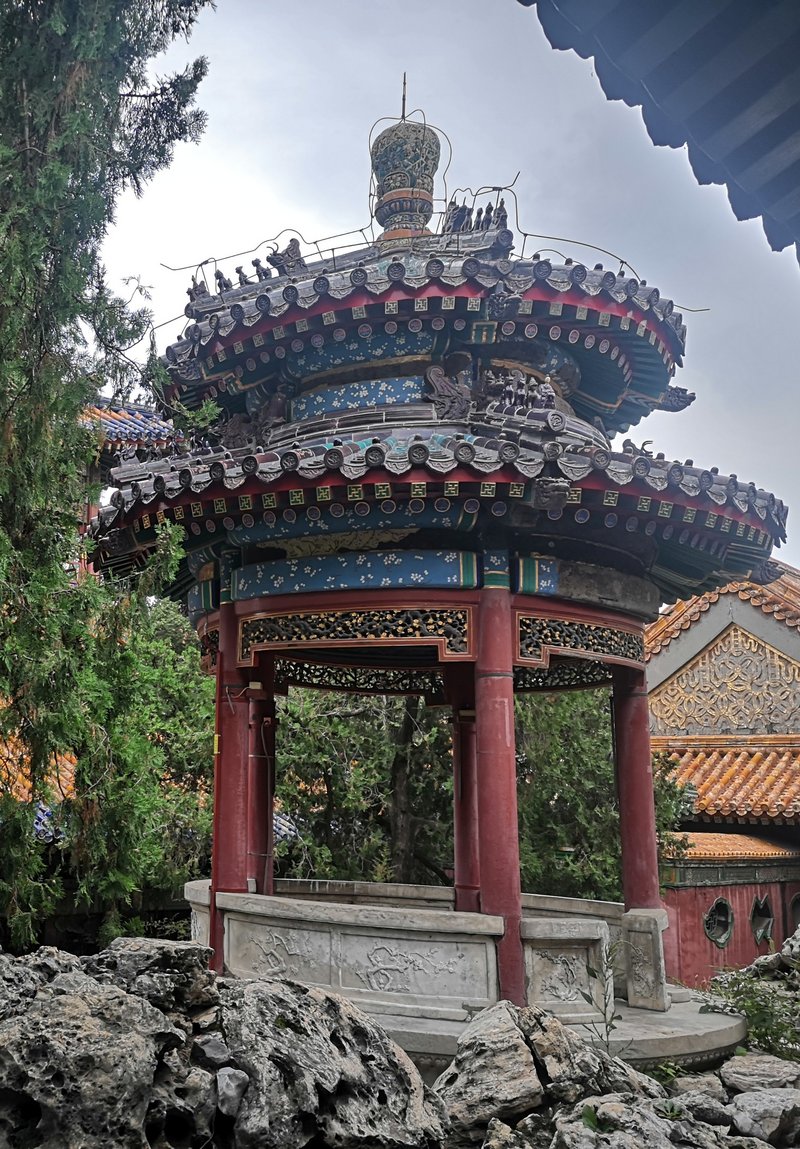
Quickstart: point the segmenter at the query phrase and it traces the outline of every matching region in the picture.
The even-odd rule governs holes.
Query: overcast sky
[[[800,525],[798,353],[800,338],[800,269],[793,251],[770,252],[759,221],[736,222],[722,187],[698,187],[684,153],[651,145],[638,110],[605,99],[590,62],[550,49],[533,10],[507,0],[218,0],[216,11],[205,12],[191,41],[173,47],[162,72],[203,53],[211,66],[199,96],[210,122],[199,146],[182,145],[170,169],[157,177],[141,199],[123,199],[104,253],[112,283],[134,274],[152,289],[155,322],[182,314],[190,273],[164,270],[216,256],[229,276],[242,258],[229,258],[290,227],[312,240],[368,224],[369,136],[376,119],[399,114],[402,72],[408,72],[409,109],[422,107],[428,121],[446,132],[454,149],[446,189],[515,183],[522,229],[594,244],[618,254],[683,311],[688,329],[686,364],[675,382],[697,392],[697,401],[685,413],[652,415],[631,432],[635,441],[653,439],[654,449],[770,488],[793,508]],[[618,263],[583,246],[541,239],[535,245],[616,270]],[[789,517],[789,544],[776,555],[800,566],[800,531]],[[160,332],[159,349],[178,332],[175,325]]]

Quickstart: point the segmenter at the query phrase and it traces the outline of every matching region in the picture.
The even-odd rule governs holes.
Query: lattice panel
[[[525,666],[519,666],[514,668],[514,688],[517,692],[574,689],[610,685],[612,680],[609,668],[601,662],[571,659],[557,663],[546,669],[537,669]]]
[[[292,685],[371,694],[421,694],[430,702],[444,702],[444,685],[442,676],[434,672],[363,668],[301,662],[280,658],[276,663],[276,684],[282,687]]]
[[[568,651],[640,664],[644,659],[644,646],[642,634],[585,622],[519,615],[519,661],[547,665],[550,651]]]
[[[653,733],[659,735],[746,733],[763,734],[800,732],[800,664],[737,626],[732,626],[684,668],[651,693],[650,700]]]
[[[243,621],[240,632],[240,661],[249,661],[252,651],[262,648],[277,648],[295,645],[338,646],[364,646],[371,644],[437,645],[442,659],[470,655],[469,609],[388,608],[384,609],[312,612],[260,616]]]

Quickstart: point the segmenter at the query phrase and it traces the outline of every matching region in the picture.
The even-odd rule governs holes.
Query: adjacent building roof
[[[776,859],[800,857],[800,846],[794,846],[749,835],[734,833],[717,833],[693,832],[685,835],[687,842],[687,862]]]
[[[658,653],[683,632],[687,630],[724,595],[734,595],[795,630],[800,628],[800,571],[780,562],[773,562],[777,578],[766,586],[747,581],[735,581],[722,587],[674,604],[662,613],[657,620],[648,627],[646,633],[646,656],[648,660]]]
[[[732,736],[671,738],[653,738],[653,750],[667,752],[675,762],[675,780],[683,787],[691,786],[696,792],[695,815],[702,819],[747,822],[800,823],[800,735],[770,735],[752,738]]]
[[[645,126],[654,144],[686,149],[697,182],[725,184],[732,209],[739,220],[760,216],[769,243],[776,251],[795,243],[800,258],[800,7],[795,0],[772,0],[768,3],[753,3],[746,0],[705,0],[701,3],[655,0],[519,0],[526,6],[534,6],[546,37],[554,48],[575,51],[580,57],[593,59],[595,71],[606,96],[641,108]]]
[[[172,423],[153,410],[143,405],[134,403],[116,403],[101,397],[85,410],[84,419],[86,423],[97,424],[103,438],[103,449],[108,451],[147,447],[163,447],[181,438],[181,433],[176,431]]]

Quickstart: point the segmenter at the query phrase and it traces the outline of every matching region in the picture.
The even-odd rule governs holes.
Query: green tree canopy
[[[15,0],[0,6],[0,472],[0,740],[14,748],[34,799],[43,793],[56,756],[72,751],[79,756],[76,784],[90,794],[136,754],[136,733],[111,735],[106,720],[118,695],[128,650],[119,640],[138,605],[127,587],[106,591],[93,578],[81,576],[80,507],[86,503],[86,474],[97,448],[96,437],[79,422],[85,403],[102,386],[126,387],[138,373],[124,349],[141,336],[150,318],[142,311],[132,311],[108,289],[99,249],[123,189],[137,191],[170,160],[176,142],[198,138],[204,119],[193,103],[206,66],[201,58],[176,75],[151,78],[151,61],[177,37],[188,35],[206,0]],[[2,800],[2,906],[23,935],[50,893],[28,831],[34,805],[16,803],[6,784]],[[112,855],[125,828],[121,824],[103,831]],[[105,877],[113,884],[117,864],[109,859]]]

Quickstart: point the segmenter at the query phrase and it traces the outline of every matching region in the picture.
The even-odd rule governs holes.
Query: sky
[[[634,274],[674,300],[688,327],[686,359],[674,382],[698,394],[695,403],[682,413],[654,413],[629,435],[680,461],[689,459],[772,491],[790,505],[789,542],[775,555],[800,567],[800,367],[800,268],[793,250],[771,252],[758,220],[737,222],[722,187],[697,185],[684,151],[653,147],[637,109],[606,100],[590,62],[549,47],[533,10],[510,0],[222,0],[203,14],[189,43],[178,42],[156,66],[160,75],[182,67],[197,55],[207,56],[210,71],[198,95],[209,125],[199,145],[180,145],[170,168],[156,176],[141,198],[123,197],[103,252],[112,286],[133,275],[151,290],[154,323],[181,318],[157,331],[160,351],[180,332],[191,271],[167,271],[214,257],[235,281],[234,265],[250,261],[258,245],[289,227],[312,241],[369,225],[369,137],[380,117],[399,116],[403,71],[408,75],[408,110],[422,108],[427,122],[444,131],[453,149],[445,187],[440,177],[436,193],[515,182],[519,224],[525,231],[564,239],[527,241],[526,249],[618,269],[619,261],[578,243],[594,244],[626,260]]]

